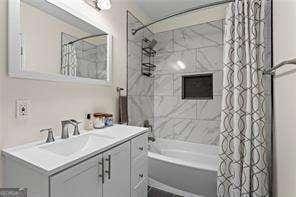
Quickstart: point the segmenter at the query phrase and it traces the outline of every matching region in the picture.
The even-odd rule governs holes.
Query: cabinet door
[[[103,197],[130,197],[130,142],[127,142],[114,148],[104,153],[103,152],[103,156],[105,161],[105,181],[103,185]]]
[[[55,175],[50,178],[50,185],[51,197],[86,197],[84,196],[91,197],[102,197],[102,177],[99,175],[102,175],[102,168],[101,164],[102,160],[102,155],[94,157],[76,165]]]

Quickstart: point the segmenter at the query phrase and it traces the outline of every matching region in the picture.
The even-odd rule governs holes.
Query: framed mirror
[[[78,11],[65,6],[62,4],[55,4],[51,2],[43,0],[15,0],[9,2],[9,76],[19,78],[23,78],[54,81],[63,81],[107,85],[111,85],[112,67],[112,36],[105,31],[93,22],[88,21],[88,18]],[[89,5],[79,5],[83,7]]]

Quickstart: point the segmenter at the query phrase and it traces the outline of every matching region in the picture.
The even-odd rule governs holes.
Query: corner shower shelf
[[[142,67],[143,66],[147,69],[148,68],[153,70],[151,71],[155,71],[156,67],[156,65],[149,63],[142,63]]]
[[[156,54],[156,51],[151,48],[154,48],[150,46],[151,42],[149,39],[145,38],[142,41],[142,49],[141,66],[141,71],[142,75],[149,77],[153,77],[153,71],[155,71],[156,67],[156,66],[154,63],[154,58]],[[144,56],[146,57],[146,61],[144,61]]]
[[[143,48],[142,47],[143,54],[147,56],[148,57],[154,57],[156,55],[156,51],[147,47]]]

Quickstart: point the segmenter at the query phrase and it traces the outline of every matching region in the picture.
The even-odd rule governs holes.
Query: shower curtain
[[[72,44],[64,44],[62,48],[62,61],[61,70],[61,74],[71,76],[77,76],[78,63],[77,58],[77,53],[74,45]]]
[[[269,196],[269,188],[268,184],[269,177],[268,172],[266,132],[266,113],[263,78],[262,72],[264,65],[264,34],[265,0],[237,0],[228,7],[225,23],[224,52],[223,84],[222,105],[218,164],[217,197],[264,197]]]

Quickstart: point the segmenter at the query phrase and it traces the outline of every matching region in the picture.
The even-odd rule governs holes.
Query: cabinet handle
[[[143,151],[145,149],[143,147],[139,147],[139,150]]]
[[[102,166],[102,171],[101,172],[103,173],[98,176],[101,178],[102,178],[102,183],[104,183],[104,157],[103,159],[102,157],[101,162],[98,163]]]
[[[104,172],[108,173],[108,179],[112,178],[111,177],[111,155],[108,155],[108,158],[105,160],[108,161],[108,170],[107,170]]]

